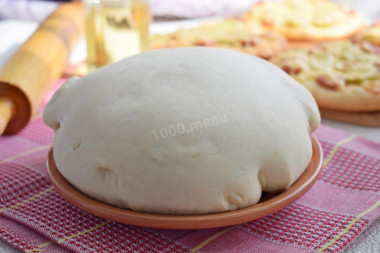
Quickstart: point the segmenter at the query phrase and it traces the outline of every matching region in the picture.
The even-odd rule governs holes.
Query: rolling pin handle
[[[3,134],[12,116],[12,111],[13,104],[11,100],[9,98],[5,97],[0,97],[0,136]]]

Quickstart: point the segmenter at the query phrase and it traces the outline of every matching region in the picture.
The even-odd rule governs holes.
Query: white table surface
[[[10,20],[0,20],[0,68],[12,54],[30,35],[37,27],[37,23],[32,21]],[[345,251],[345,253],[375,253],[380,252],[380,217],[375,222],[354,241]],[[336,121],[323,119],[321,123],[330,126],[376,141],[380,142],[380,128],[363,127],[339,122]],[[153,33],[157,32],[161,33],[173,31],[179,27],[190,27],[199,23],[199,21],[178,21],[174,22],[163,22],[153,24],[151,31]],[[84,40],[82,40],[73,54],[70,61],[73,63],[78,62],[86,58],[85,45]],[[0,240],[0,253],[7,253],[20,252]]]

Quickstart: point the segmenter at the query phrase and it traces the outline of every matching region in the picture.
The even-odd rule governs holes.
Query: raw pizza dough
[[[319,125],[320,117],[315,101],[307,90],[275,66],[259,58],[231,50],[195,47],[155,50],[140,54],[102,68],[82,78],[72,78],[61,87],[47,105],[43,115],[44,121],[55,130],[54,147],[54,159],[59,170],[66,179],[84,193],[103,202],[124,208],[143,212],[169,214],[195,214],[219,212],[246,207],[259,201],[262,191],[286,190],[296,181],[308,164],[312,155],[310,134]],[[154,136],[164,128],[171,134]],[[186,129],[185,133],[178,127],[181,123]]]

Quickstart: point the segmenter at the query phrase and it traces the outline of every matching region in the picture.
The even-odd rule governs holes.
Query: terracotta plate
[[[49,153],[47,163],[48,174],[51,181],[55,188],[63,197],[74,205],[94,215],[122,223],[155,228],[176,229],[195,229],[220,227],[237,224],[260,218],[275,212],[281,209],[295,201],[307,191],[314,184],[321,170],[322,164],[322,149],[317,139],[311,135],[313,150],[313,155],[309,165],[299,179],[287,190],[277,194],[267,195],[258,203],[252,206],[237,210],[211,214],[197,215],[165,215],[145,213],[118,208],[95,200],[83,194],[69,183],[58,171],[53,158],[51,149]]]

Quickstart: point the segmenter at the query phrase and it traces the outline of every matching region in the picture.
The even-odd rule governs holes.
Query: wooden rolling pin
[[[43,21],[39,27],[31,36],[15,53],[6,63],[0,71],[0,135],[5,134],[14,134],[21,130],[30,120],[33,115],[38,109],[43,101],[45,95],[54,83],[61,75],[68,62],[71,53],[83,33],[84,27],[84,15],[82,3],[78,2],[61,4],[47,19]]]

